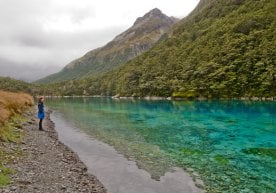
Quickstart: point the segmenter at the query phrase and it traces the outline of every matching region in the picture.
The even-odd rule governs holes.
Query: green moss
[[[3,186],[8,185],[10,183],[10,179],[9,175],[14,173],[15,171],[11,169],[4,166],[1,166],[0,164],[0,187]]]
[[[198,154],[196,155],[202,154],[204,153],[200,150],[194,149],[190,149],[183,147],[183,149],[182,147],[180,151],[185,154],[188,155],[193,155]]]
[[[248,149],[244,149],[243,152],[247,154],[259,155],[268,156],[273,157],[271,158],[276,159],[276,148],[252,148]]]
[[[227,165],[229,162],[229,160],[223,156],[221,155],[217,155],[213,158],[220,164],[223,165]]]

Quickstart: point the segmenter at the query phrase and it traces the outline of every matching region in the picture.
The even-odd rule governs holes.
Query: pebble
[[[48,132],[39,132],[35,123],[36,119],[34,117],[36,112],[28,113],[27,121],[28,125],[24,124],[22,128],[25,134],[22,143],[18,144],[23,152],[24,150],[24,156],[20,157],[19,162],[17,157],[13,157],[14,162],[10,167],[16,170],[16,173],[12,175],[12,183],[8,186],[0,188],[0,192],[7,193],[13,192],[20,193],[26,193],[33,192],[37,193],[62,192],[79,193],[77,192],[106,193],[106,190],[96,177],[87,172],[87,167],[79,160],[78,156],[62,143],[58,139],[57,133],[54,129],[54,123],[49,119],[49,115],[48,113],[44,122],[44,126]],[[11,145],[6,148],[14,148],[16,147]]]
[[[12,191],[14,191],[18,188],[14,186],[13,186],[9,189]]]

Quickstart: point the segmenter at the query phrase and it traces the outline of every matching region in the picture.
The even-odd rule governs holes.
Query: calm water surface
[[[153,178],[160,178],[170,167],[177,166],[184,168],[191,168],[199,174],[206,184],[206,189],[212,192],[225,192],[276,193],[276,102],[270,102],[215,101],[210,102],[184,101],[179,102],[169,101],[119,100],[115,100],[108,98],[65,98],[61,99],[49,99],[45,102],[49,107],[62,113],[65,119],[92,136],[113,146],[124,155],[137,162],[138,166],[149,172]]]

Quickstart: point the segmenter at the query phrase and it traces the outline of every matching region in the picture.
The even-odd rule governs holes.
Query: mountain
[[[141,54],[150,49],[171,26],[176,23],[178,19],[164,15],[159,9],[155,8],[143,16],[138,18],[135,22],[132,27],[127,30],[116,37],[110,42],[104,46],[100,48],[91,51],[87,53],[82,57],[73,61],[66,66],[60,72],[46,77],[37,81],[37,82],[42,83],[46,83],[80,78],[84,76],[93,75],[108,71],[120,65]]]
[[[190,98],[198,97],[217,98],[251,97],[255,96],[260,97],[269,97],[276,96],[275,66],[276,62],[276,52],[275,41],[276,28],[275,11],[276,5],[275,1],[267,0],[254,1],[250,0],[201,0],[197,7],[189,16],[178,22],[168,34],[163,36],[162,38],[152,49],[121,66],[103,75],[96,76],[92,76],[83,80],[75,81],[67,85],[63,86],[59,92],[67,94],[108,95],[135,96],[168,96]]]

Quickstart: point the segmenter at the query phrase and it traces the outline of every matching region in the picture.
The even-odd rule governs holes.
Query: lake
[[[129,159],[135,161],[139,167],[150,173],[151,177],[158,180],[162,176],[172,167],[179,167],[199,175],[205,184],[205,188],[211,192],[238,192],[263,193],[276,192],[276,102],[223,101],[172,101],[162,100],[158,101],[136,100],[122,100],[107,98],[60,98],[58,99],[46,99],[45,105],[63,115],[64,119],[87,134],[114,147],[119,152]]]

